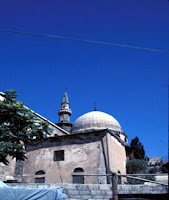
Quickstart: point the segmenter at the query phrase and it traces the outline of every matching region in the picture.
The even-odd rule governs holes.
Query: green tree
[[[145,176],[140,177],[142,178],[151,180],[155,180],[154,176],[146,176],[146,174],[152,173],[155,171],[149,171],[148,166],[148,161],[144,160],[136,159],[132,159],[134,160],[128,160],[126,164],[127,175],[128,174],[145,174]],[[127,178],[129,184],[143,184],[144,182],[144,181],[132,179],[131,178]]]
[[[47,123],[41,120],[36,116],[34,112],[25,107],[24,104],[16,100],[17,95],[15,91],[13,90],[9,90],[5,92],[4,99],[0,101],[0,162],[1,162],[7,165],[8,163],[7,156],[12,156],[10,157],[15,158],[18,160],[23,160],[27,157],[26,156],[25,144],[29,143],[36,138],[39,139],[43,139],[47,137],[46,132],[47,134],[50,130]]]
[[[130,144],[131,152],[132,152],[130,157],[131,159],[132,160],[128,160],[126,164],[127,174],[145,174],[145,176],[140,177],[142,178],[151,180],[155,180],[154,176],[146,176],[146,174],[149,174],[155,171],[149,171],[148,164],[148,160],[146,156],[145,158],[145,152],[144,147],[141,142],[140,142],[138,137],[134,137],[136,138],[132,139]],[[131,178],[127,178],[129,184],[143,184],[144,182],[144,181],[132,179]]]
[[[145,159],[145,152],[144,147],[141,142],[140,142],[138,137],[135,137],[135,138],[131,140],[130,146],[135,159]]]
[[[147,161],[143,160],[135,159],[131,160],[128,160],[126,165],[127,173],[130,174],[137,174],[146,173],[148,164]]]

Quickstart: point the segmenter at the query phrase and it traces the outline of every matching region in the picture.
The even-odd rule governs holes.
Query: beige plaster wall
[[[28,158],[24,164],[24,175],[23,173],[24,180],[33,184],[35,176],[34,175],[37,171],[42,170],[46,172],[45,179],[45,183],[72,183],[72,174],[75,168],[79,168],[79,167],[84,169],[84,173],[89,174],[97,174],[106,173],[105,165],[101,142],[99,141],[94,142],[81,144],[64,145],[46,148],[43,148],[31,151],[27,153],[27,158]],[[84,180],[85,184],[92,183],[106,183],[105,177],[85,177]],[[58,150],[64,150],[64,157],[65,155],[64,161],[54,161],[53,159],[54,155],[54,151]]]
[[[114,172],[118,172],[119,170],[121,174],[126,174],[126,155],[125,148],[116,138],[109,134],[107,135],[108,137],[109,155],[110,159],[110,169]]]
[[[83,168],[85,174],[105,174],[110,164],[110,169],[115,172],[126,173],[126,155],[124,146],[113,136],[107,133],[108,145],[109,149],[107,154],[106,136],[100,133],[97,135],[91,133],[90,135],[77,136],[65,137],[59,140],[57,138],[38,143],[33,145],[33,148],[29,150],[27,154],[27,158],[24,163],[22,182],[23,181],[30,183],[34,183],[35,175],[37,171],[41,170],[45,171],[45,183],[72,183],[72,174],[75,168]],[[1,180],[7,180],[16,179],[21,180],[21,177],[14,175],[15,167],[15,159],[9,158],[10,164],[7,166],[0,164],[0,176]],[[102,184],[107,183],[106,177],[95,177],[85,176],[84,181],[87,184],[93,183],[94,184]],[[54,151],[58,150],[64,150],[64,161],[53,161]],[[109,164],[108,161],[108,155],[109,157]],[[43,177],[43,175],[40,176]]]

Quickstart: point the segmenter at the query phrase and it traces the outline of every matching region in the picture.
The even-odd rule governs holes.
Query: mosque
[[[44,140],[34,140],[31,144],[26,146],[27,158],[24,162],[20,161],[11,160],[9,166],[4,166],[0,163],[0,180],[16,180],[20,182],[37,183],[69,183],[92,184],[105,184],[110,182],[109,178],[104,176],[84,176],[87,174],[104,174],[112,172],[116,172],[126,174],[126,150],[128,147],[128,140],[126,135],[123,131],[118,121],[112,116],[103,112],[94,110],[79,117],[74,123],[70,123],[70,117],[72,113],[71,109],[69,107],[69,101],[67,92],[65,92],[61,102],[61,107],[58,111],[59,118],[59,122],[55,124],[36,113],[37,116],[49,123],[52,130],[48,138]]]

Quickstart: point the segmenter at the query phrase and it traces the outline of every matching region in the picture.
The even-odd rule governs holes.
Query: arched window
[[[41,175],[46,173],[42,170],[40,170],[36,172],[35,175]]]
[[[35,175],[35,183],[45,183],[45,172],[42,170],[40,170],[36,172]]]
[[[80,172],[78,173],[83,172],[85,171],[81,168],[76,168],[75,167],[74,172]]]
[[[84,176],[82,175],[75,175],[75,173],[82,173],[85,171],[81,168],[76,168],[74,169],[73,182],[75,184],[84,184]]]

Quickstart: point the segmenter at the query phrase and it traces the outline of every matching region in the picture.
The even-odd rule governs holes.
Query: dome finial
[[[96,102],[94,102],[94,111],[98,110],[97,109]]]

